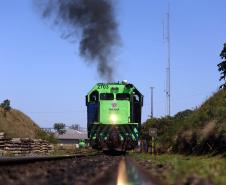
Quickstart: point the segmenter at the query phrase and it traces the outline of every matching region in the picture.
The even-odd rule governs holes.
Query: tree
[[[6,113],[11,110],[10,102],[11,101],[7,99],[3,101],[0,105],[0,106],[4,111],[4,117],[6,117]]]
[[[70,129],[79,130],[79,125],[77,124],[73,124],[69,127]]]
[[[4,102],[0,104],[1,109],[2,108],[6,111],[10,111],[11,109],[10,102],[11,101],[7,99],[3,101]]]
[[[186,110],[178,112],[174,117],[177,119],[183,120],[184,119],[189,116],[193,113],[193,111],[189,109],[186,109]]]
[[[65,124],[63,123],[54,123],[54,128],[58,133],[59,134],[61,135],[65,133],[66,132],[65,128]]]
[[[218,66],[218,71],[219,71],[221,75],[219,80],[222,81],[220,80],[224,80],[224,83],[219,87],[221,88],[225,88],[226,86],[226,80],[225,82],[226,74],[226,44],[225,42],[223,50],[221,51],[220,56],[222,60],[217,66]]]

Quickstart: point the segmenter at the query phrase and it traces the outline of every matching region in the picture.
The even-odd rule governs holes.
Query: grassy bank
[[[149,141],[150,137],[148,133],[149,128],[153,127],[158,129],[157,145],[160,152],[171,152],[187,154],[206,154],[210,153],[221,154],[226,154],[226,94],[226,90],[221,90],[215,93],[200,106],[193,110],[187,110],[179,112],[175,115],[171,117],[156,118],[152,119],[148,119],[142,126],[142,138]]]
[[[219,156],[215,157],[201,156],[202,157],[192,156],[174,155],[170,155],[166,154],[153,157],[149,154],[143,153],[131,153],[130,155],[135,158],[138,163],[145,168],[154,176],[155,176],[167,184],[179,184],[183,185],[191,184],[195,181],[199,181],[204,184],[225,185],[226,183],[226,159]]]
[[[11,109],[10,111],[4,112],[4,109],[0,108],[0,132],[4,132],[8,138],[24,138],[41,139],[46,140],[52,143],[56,143],[57,141],[53,135],[49,134],[48,134],[39,128],[39,127],[31,118],[20,111],[15,109]]]

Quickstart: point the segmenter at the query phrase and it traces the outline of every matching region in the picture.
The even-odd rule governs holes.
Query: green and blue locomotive
[[[105,150],[114,150],[125,151],[134,148],[137,144],[139,137],[140,133],[141,121],[141,112],[143,104],[143,96],[137,89],[133,84],[130,84],[125,81],[121,82],[115,83],[99,83],[94,86],[91,91],[87,94],[86,98],[87,114],[87,122],[88,136],[90,140],[90,143],[93,148]]]

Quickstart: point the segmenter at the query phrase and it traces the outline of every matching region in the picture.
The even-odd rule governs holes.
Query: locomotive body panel
[[[122,83],[100,83],[95,85],[86,97],[87,113],[87,120],[88,136],[90,139],[91,144],[94,148],[105,149],[103,148],[114,149],[120,149],[122,150],[131,149],[135,147],[139,138],[140,127],[141,123],[141,110],[143,103],[143,96],[132,84]]]
[[[130,121],[130,102],[128,101],[100,101],[100,108],[101,106],[100,113],[100,123],[107,124],[128,124]]]

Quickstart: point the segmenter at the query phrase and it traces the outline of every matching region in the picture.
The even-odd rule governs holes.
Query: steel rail
[[[127,156],[123,156],[117,165],[112,167],[112,168],[105,171],[105,173],[93,180],[90,184],[107,185],[166,185],[166,183],[163,184],[160,180],[153,176],[146,170],[141,166],[137,164],[137,162],[133,159]]]
[[[136,184],[143,185],[164,185],[159,180],[154,177],[144,169],[140,166],[132,159],[129,157],[124,157],[126,158],[122,159],[119,165],[118,173],[117,184],[125,184],[138,185]]]
[[[128,180],[128,182],[129,180],[131,185],[138,185],[136,184],[143,185],[163,185],[163,183],[158,179],[153,176],[145,169],[141,166],[133,159],[129,157],[126,158],[125,159],[124,158],[127,171],[126,172]]]
[[[84,157],[99,155],[97,154],[76,154],[72,155],[67,155],[49,156],[30,156],[22,157],[24,156],[18,157],[0,157],[0,166],[3,165],[10,165],[23,164],[37,162],[51,161],[58,160],[68,159]]]

